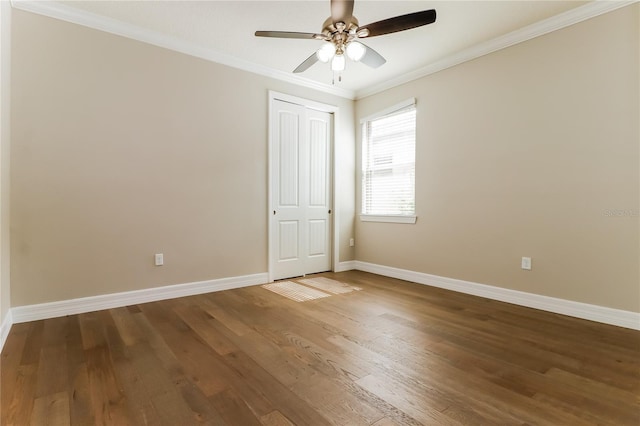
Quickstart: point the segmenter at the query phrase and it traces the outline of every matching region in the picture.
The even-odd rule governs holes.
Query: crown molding
[[[143,42],[256,74],[268,77],[353,100],[358,100],[460,64],[517,44],[638,2],[639,0],[596,0],[563,13],[461,51],[421,68],[360,90],[355,91],[321,83],[286,72],[250,62],[221,52],[154,31],[78,9],[53,1],[10,0],[14,8],[58,19]]]
[[[61,20],[161,47],[245,71],[294,84],[352,100],[355,99],[355,91],[321,83],[295,75],[238,58],[234,56],[168,35],[114,19],[78,9],[53,1],[11,0],[12,6],[17,9]]]
[[[557,15],[471,47],[416,70],[357,91],[354,99],[358,100],[389,89],[418,79],[491,53],[532,39],[629,5],[636,3],[640,0],[625,0],[621,1],[596,0],[586,4]]]

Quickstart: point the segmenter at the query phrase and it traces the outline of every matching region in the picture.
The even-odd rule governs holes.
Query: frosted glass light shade
[[[366,47],[362,44],[355,41],[351,41],[346,47],[346,52],[348,57],[352,60],[357,62],[362,59],[366,52]]]
[[[334,71],[343,71],[345,68],[345,59],[344,55],[340,54],[341,55],[335,55],[331,63],[331,69]]]
[[[318,60],[324,63],[326,63],[334,57],[335,53],[335,47],[332,43],[326,42],[328,43],[324,43],[316,53]]]

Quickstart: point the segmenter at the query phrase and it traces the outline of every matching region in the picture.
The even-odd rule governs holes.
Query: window
[[[362,120],[362,211],[361,220],[372,221],[415,223],[415,158],[416,116],[415,99],[411,99],[375,115]]]

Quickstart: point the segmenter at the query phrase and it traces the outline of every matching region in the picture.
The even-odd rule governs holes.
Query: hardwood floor
[[[322,275],[363,289],[305,302],[295,302],[258,286],[14,325],[4,348],[1,363],[1,425],[103,425],[313,425],[640,425],[640,332],[585,321],[365,273],[351,272]]]

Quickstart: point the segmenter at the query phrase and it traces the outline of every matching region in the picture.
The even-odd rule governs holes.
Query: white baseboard
[[[5,317],[0,324],[0,353],[1,353],[7,338],[10,330],[13,323],[12,318],[12,312],[10,308]]]
[[[38,320],[76,314],[137,304],[188,296],[237,288],[261,284],[268,282],[268,273],[263,273],[250,275],[174,285],[110,294],[39,304],[15,307],[10,310],[12,322],[18,323]]]
[[[477,283],[438,276],[359,261],[355,261],[354,269],[431,286],[437,287],[505,302],[569,316],[632,329],[640,330],[640,313],[621,310],[535,294]]]
[[[356,262],[357,261],[346,261],[342,262],[339,262],[335,268],[334,267],[334,272],[342,272],[357,269],[355,268]]]
[[[621,310],[545,296],[476,283],[359,261],[346,261],[338,264],[334,271],[340,272],[354,269],[482,297],[570,316],[637,330],[640,330],[640,313]],[[0,352],[4,345],[12,324],[76,314],[131,305],[256,285],[268,282],[268,273],[250,275],[197,282],[140,290],[17,307],[11,308],[0,325]]]

